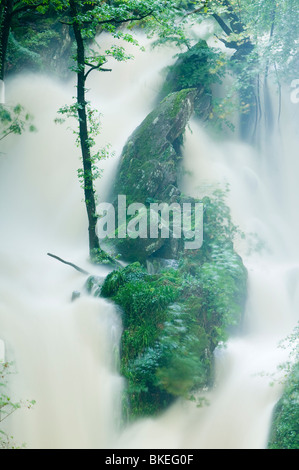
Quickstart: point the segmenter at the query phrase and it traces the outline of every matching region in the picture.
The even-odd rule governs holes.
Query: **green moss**
[[[201,327],[198,312],[191,312],[188,308],[185,303],[181,301],[169,307],[168,312],[168,318],[161,333],[159,346],[163,354],[157,369],[156,374],[160,387],[165,390],[173,396],[188,397],[191,392],[204,386],[207,382],[209,371],[207,367],[206,354],[206,349],[209,348],[209,342],[205,330]]]
[[[97,249],[94,249],[91,254],[90,256],[90,260],[93,264],[100,265],[109,265],[115,267],[118,265],[118,261],[111,255],[107,252],[101,248]]]
[[[213,274],[216,280],[212,283],[204,276],[200,277],[187,275],[178,270],[170,270],[154,276],[149,275],[135,265],[133,269],[133,278],[128,278],[131,268],[110,274],[103,288],[105,294],[110,293],[113,300],[122,307],[124,331],[121,342],[121,372],[128,382],[128,390],[131,418],[147,415],[149,410],[157,412],[170,403],[177,397],[189,397],[196,391],[210,383],[213,370],[213,350],[226,336],[226,330],[229,322],[238,323],[243,306],[235,300],[236,290],[231,277],[216,276],[219,266]]]
[[[115,296],[120,288],[124,286],[126,283],[140,280],[147,276],[147,274],[140,264],[139,262],[130,264],[128,267],[116,271],[112,271],[106,278],[104,283],[102,287],[101,294],[102,296],[107,298]]]
[[[159,388],[154,373],[158,363],[153,360],[149,361],[150,351],[155,351],[163,325],[167,318],[167,306],[174,302],[179,294],[179,284],[175,278],[170,279],[166,276],[151,276],[146,273],[139,263],[134,263],[120,271],[111,273],[106,279],[102,289],[102,295],[112,298],[114,302],[122,307],[124,331],[121,342],[121,372],[127,380],[131,411],[131,416],[143,415],[154,409],[154,402],[156,407],[155,412],[162,406],[161,401],[169,403],[170,396],[166,399],[167,393]]]
[[[102,288],[102,295],[110,298],[121,307],[124,330],[121,341],[121,372],[127,381],[127,411],[131,419],[157,413],[170,404],[177,397],[189,398],[197,391],[211,383],[213,379],[213,352],[221,340],[225,340],[229,331],[240,324],[246,296],[247,273],[240,257],[234,252],[232,241],[236,229],[231,222],[229,213],[223,199],[223,195],[218,194],[212,199],[206,200],[208,221],[206,245],[203,249],[183,253],[177,269],[163,269],[155,275],[149,275],[139,263],[134,263],[107,276]]]
[[[196,92],[195,88],[188,88],[177,92],[169,96],[173,96],[173,101],[172,105],[169,109],[169,117],[170,119],[174,119],[178,114],[182,108],[182,103],[189,97],[191,93],[196,93]]]
[[[154,194],[150,194],[147,185],[154,179],[160,179],[163,187],[163,176],[166,172],[160,170],[164,164],[175,166],[178,156],[173,146],[174,143],[182,134],[192,113],[192,100],[194,100],[194,91],[189,89],[174,93],[166,97],[144,120],[132,135],[126,144],[123,150],[118,179],[115,185],[115,189],[118,194],[122,193],[135,201],[142,202],[148,197],[154,197]],[[160,171],[161,175],[154,176],[157,171]],[[161,184],[157,184],[157,189],[161,189]]]
[[[229,210],[225,202],[225,193],[217,191],[213,197],[204,199],[204,243],[200,249],[181,251],[176,269],[161,269],[154,275],[150,275],[138,261],[109,273],[100,289],[102,296],[108,298],[121,307],[122,314],[123,332],[121,340],[121,373],[127,381],[126,412],[130,419],[155,414],[162,410],[178,397],[190,398],[201,389],[213,382],[213,353],[219,342],[225,341],[232,328],[239,328],[246,298],[247,272],[240,257],[235,252],[233,246],[234,236],[239,232],[232,222]]]
[[[299,361],[294,366],[291,372],[282,397],[275,408],[271,434],[268,446],[269,449],[299,449]]]

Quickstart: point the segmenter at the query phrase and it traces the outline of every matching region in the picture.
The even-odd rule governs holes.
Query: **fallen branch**
[[[63,263],[64,264],[68,265],[72,267],[79,272],[83,274],[89,275],[90,273],[81,268],[74,264],[66,261],[57,256],[50,253],[47,253],[47,255]]]

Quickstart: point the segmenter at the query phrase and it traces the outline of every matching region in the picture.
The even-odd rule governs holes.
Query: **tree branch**
[[[64,25],[73,26],[74,22],[68,22],[60,20],[59,21],[60,23]]]
[[[215,35],[217,39],[223,43],[227,48],[236,49],[238,48],[238,43],[237,45],[236,41],[228,41],[222,38],[221,38],[217,35]]]
[[[86,63],[85,65],[90,67],[90,69],[86,72],[84,76],[84,77],[85,82],[88,76],[93,70],[97,70],[105,72],[110,72],[113,70],[111,69],[101,68],[103,64],[107,62],[106,61],[101,64],[95,65],[94,65],[87,62]]]
[[[218,23],[226,34],[229,35],[233,32],[226,24],[218,14],[214,13],[213,16],[214,18]]]
[[[16,411],[15,407],[13,410],[8,413],[2,418],[0,419],[0,423],[4,421],[6,419],[12,414]],[[3,408],[5,408],[3,407],[5,406],[1,407],[1,409]],[[0,414],[1,412],[1,411],[0,409]]]
[[[235,12],[233,8],[233,7],[228,0],[222,0],[223,4],[227,7],[228,11],[228,16],[229,14],[231,28],[234,33],[238,34],[244,32],[244,27],[241,21]]]
[[[206,4],[209,2],[205,2],[205,4],[198,8],[192,11],[187,13],[183,16],[182,20],[188,16],[198,13],[203,10],[206,6]]]
[[[47,253],[47,255],[63,263],[64,264],[68,265],[72,267],[79,272],[83,274],[89,275],[91,273],[89,273],[76,265],[72,263],[66,261],[57,256],[50,253]]]
[[[115,19],[105,20],[104,20],[97,22],[98,25],[105,24],[121,24],[133,21],[140,21],[145,18],[151,15],[153,15],[152,14],[154,10],[151,10],[151,11],[139,16],[129,18],[120,20]]]
[[[0,141],[7,137],[9,135],[15,132],[13,130],[9,130],[11,131],[6,131],[8,132],[4,133],[4,135],[0,137]]]

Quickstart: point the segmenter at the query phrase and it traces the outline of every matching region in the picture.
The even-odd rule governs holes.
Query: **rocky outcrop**
[[[179,55],[175,64],[169,68],[168,75],[159,97],[160,101],[156,107],[144,120],[127,141],[122,153],[113,195],[114,206],[117,211],[117,195],[125,195],[127,204],[140,203],[147,207],[148,227],[154,215],[148,209],[151,202],[166,203],[166,204],[179,203],[182,208],[183,202],[177,181],[181,166],[181,147],[186,126],[194,113],[203,121],[207,120],[211,112],[211,94],[210,85],[217,80],[218,74],[211,74],[212,69],[217,70],[216,62],[220,60],[218,55],[212,52],[205,41],[201,40],[185,53]],[[134,239],[117,237],[114,244],[121,255],[130,261],[144,261],[153,255],[165,258],[178,258],[183,246],[182,242],[171,235],[167,239],[163,239],[160,235],[154,239],[139,236]],[[188,202],[195,202],[191,197]],[[127,217],[126,224],[131,220]]]
[[[246,297],[247,272],[240,257],[234,252],[233,241],[235,230],[222,194],[218,193],[212,198],[203,198],[203,246],[199,249],[184,249],[184,240],[173,237],[163,238],[137,237],[112,238],[111,243],[124,259],[131,262],[125,268],[117,269],[109,274],[104,281],[90,278],[87,284],[88,291],[110,300],[120,307],[123,326],[121,345],[120,370],[127,383],[124,402],[124,414],[130,419],[154,415],[167,407],[179,397],[192,398],[203,388],[213,384],[213,354],[218,344],[225,339],[228,332],[239,329]],[[117,212],[119,195],[125,195],[127,206],[133,203],[140,203],[145,209],[146,218],[151,218],[151,203],[177,203],[181,208],[184,203],[196,202],[193,198],[182,195],[178,187],[181,170],[181,149],[185,129],[197,105],[203,120],[209,111],[209,93],[200,80],[202,69],[207,62],[202,54],[205,50],[202,43],[180,58],[164,89],[165,96],[128,139],[122,153],[111,199]],[[124,233],[123,226],[131,223],[135,216],[126,216],[126,220],[116,227],[115,234]],[[189,82],[183,75],[188,59],[190,67]]]
[[[183,135],[187,124],[194,111],[194,102],[199,91],[195,89],[186,89],[168,95],[145,119],[135,131],[128,140],[123,150],[113,193],[114,205],[117,209],[117,195],[125,195],[127,204],[142,203],[147,209],[152,202],[165,203],[179,202],[180,194],[178,187],[178,176],[181,158],[180,148],[183,141]],[[174,243],[173,239],[164,239],[159,236],[155,239],[149,238],[126,239],[115,239],[118,250],[126,259],[143,261],[167,244],[173,247],[170,251],[170,256],[175,257],[174,251],[178,251],[178,243]],[[147,217],[152,218],[149,210]]]
[[[178,165],[181,158],[179,150],[183,133],[194,109],[194,101],[198,91],[192,89],[188,89],[170,94],[150,113],[130,137],[125,146],[122,153],[117,179],[115,185],[114,195],[119,194],[126,194],[128,202],[137,202],[145,203],[148,198],[159,200],[167,202],[173,197],[173,188],[177,187]]]

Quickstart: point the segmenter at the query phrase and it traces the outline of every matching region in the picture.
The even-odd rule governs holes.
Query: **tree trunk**
[[[0,21],[0,80],[4,80],[5,66],[5,62],[9,36],[11,23],[13,14],[13,0],[1,0]]]
[[[77,21],[77,6],[75,0],[70,0],[71,13],[73,24],[72,24],[77,47],[77,100],[79,124],[79,133],[83,164],[84,191],[86,208],[88,217],[89,243],[89,247],[90,257],[93,259],[100,249],[99,240],[96,231],[97,217],[96,210],[95,193],[93,185],[93,178],[91,156],[89,142],[87,114],[86,111],[85,84],[86,80],[85,73],[85,48],[80,27]]]

